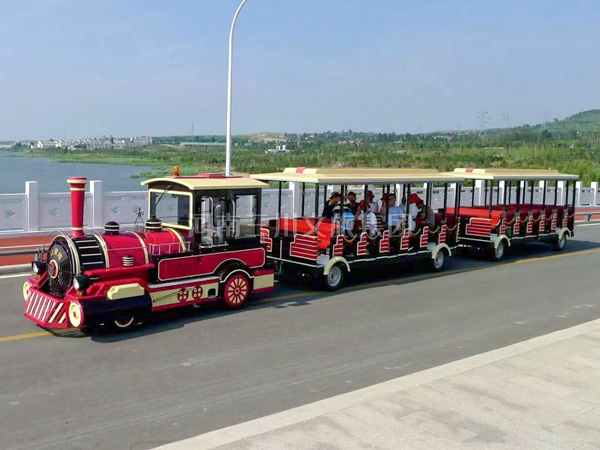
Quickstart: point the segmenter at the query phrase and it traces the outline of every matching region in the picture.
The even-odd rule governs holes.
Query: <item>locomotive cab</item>
[[[245,184],[235,183],[229,189],[215,188],[215,181],[231,183],[232,177],[226,178],[217,174],[206,174],[202,176],[186,178],[178,177],[177,181],[161,179],[143,182],[149,186],[149,206],[150,218],[159,220],[163,228],[176,231],[185,238],[189,246],[188,251],[196,253],[211,253],[228,250],[248,248],[260,246],[260,223],[259,219],[261,186],[253,185],[252,180],[240,178]]]
[[[246,177],[228,177],[218,174],[200,174],[196,176],[171,176],[147,180],[141,184],[148,186],[148,219],[143,230],[124,230],[115,222],[106,223],[104,232],[83,232],[83,209],[86,180],[81,177],[70,179],[72,202],[72,230],[70,235],[57,235],[50,245],[44,259],[33,263],[35,277],[28,279],[23,288],[25,300],[25,316],[41,326],[51,328],[81,328],[92,325],[113,325],[119,328],[128,328],[148,317],[152,312],[219,300],[232,309],[242,306],[251,293],[270,290],[274,284],[274,270],[266,266],[265,247],[261,244],[259,218],[261,191],[267,184]]]

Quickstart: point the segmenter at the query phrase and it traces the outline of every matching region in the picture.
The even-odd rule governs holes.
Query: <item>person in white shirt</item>
[[[414,193],[410,195],[408,213],[407,220],[409,229],[414,232],[416,228],[416,218],[420,212],[418,204],[422,202],[420,198],[417,194]]]

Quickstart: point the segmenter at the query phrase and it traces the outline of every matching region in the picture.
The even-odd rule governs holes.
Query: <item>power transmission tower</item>
[[[546,130],[547,128],[547,124],[549,115],[549,111],[546,107],[546,109],[544,109],[543,116],[544,120],[543,121],[543,128],[541,129]]]
[[[483,109],[479,111],[477,116],[478,118],[480,129],[480,134],[486,135],[487,131],[487,123],[489,120],[489,116],[488,112]]]

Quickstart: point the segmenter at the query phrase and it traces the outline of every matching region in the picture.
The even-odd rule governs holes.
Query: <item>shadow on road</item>
[[[94,330],[87,333],[75,333],[60,336],[71,337],[89,337],[92,341],[102,343],[114,343],[169,331],[194,323],[218,317],[241,313],[250,309],[298,307],[311,305],[315,301],[325,301],[330,297],[375,287],[395,285],[397,286],[479,270],[497,266],[508,265],[519,260],[533,260],[558,255],[565,255],[600,248],[600,243],[596,242],[570,240],[564,252],[556,252],[551,245],[540,243],[532,243],[516,245],[511,248],[502,262],[490,262],[487,252],[470,249],[459,250],[450,261],[446,271],[433,273],[428,260],[416,261],[353,273],[350,283],[347,287],[335,292],[326,292],[304,284],[299,285],[292,280],[282,280],[277,288],[271,295],[265,294],[252,297],[241,310],[225,310],[217,304],[205,304],[196,309],[191,307],[171,311],[154,315],[150,321],[127,332],[117,333],[102,329]]]

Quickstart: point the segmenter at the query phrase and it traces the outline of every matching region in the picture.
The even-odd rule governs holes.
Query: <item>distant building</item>
[[[180,147],[185,147],[191,148],[198,147],[222,147],[226,145],[225,143],[217,142],[180,142]]]
[[[152,138],[148,136],[124,138],[116,138],[112,137],[75,139],[53,140],[55,139],[33,142],[29,145],[33,149],[42,149],[62,148],[70,150],[76,150],[119,149],[143,147],[152,145]]]
[[[282,138],[263,138],[261,139],[262,143],[270,144],[268,143],[279,143],[286,142],[286,139]]]
[[[287,149],[286,146],[287,145],[278,145],[280,146],[276,146],[276,148],[267,150],[264,152],[268,154],[285,153],[290,153],[292,152],[291,149]]]

